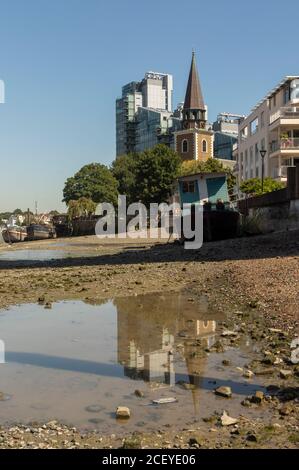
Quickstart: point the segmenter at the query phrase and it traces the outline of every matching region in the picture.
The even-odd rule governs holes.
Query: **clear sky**
[[[0,106],[0,211],[33,208],[36,199],[40,211],[63,208],[61,201],[64,181],[82,166],[90,162],[111,163],[115,155],[115,98],[120,95],[122,85],[130,81],[141,79],[146,71],[152,70],[174,74],[174,104],[183,100],[193,47],[196,51],[198,66],[205,100],[209,108],[209,120],[214,119],[218,112],[225,111],[246,114],[283,76],[299,74],[298,47],[298,0],[289,0],[285,4],[276,0],[253,0],[245,2],[238,0],[191,1],[165,0],[0,0],[0,79],[4,80],[6,88],[6,103]]]

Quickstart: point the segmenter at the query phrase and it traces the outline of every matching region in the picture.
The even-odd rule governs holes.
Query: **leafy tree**
[[[262,180],[258,178],[252,178],[245,181],[241,183],[240,188],[241,192],[250,195],[259,195],[281,189],[285,187],[285,183],[279,182],[269,177],[264,178],[264,182],[263,193],[262,190]]]
[[[174,181],[179,175],[180,162],[181,162],[179,155],[167,146],[162,144],[158,144],[152,149],[144,151],[136,156],[136,165],[134,169],[135,179],[135,183],[132,192],[135,201],[141,201],[147,206],[153,202],[159,203],[167,201],[172,191]]]
[[[83,197],[77,200],[73,200],[69,201],[68,206],[68,215],[70,219],[72,219],[76,217],[86,217],[90,216],[95,213],[97,205],[98,204],[94,202],[90,199]]]
[[[205,161],[199,161],[195,160],[187,161],[182,162],[180,174],[181,176],[185,176],[194,174],[199,173],[209,173],[216,172],[223,173],[223,172],[227,174],[227,184],[229,193],[232,194],[236,183],[236,178],[233,173],[233,172],[229,167],[225,167],[222,162],[221,162],[216,158],[210,158]]]
[[[83,197],[90,199],[95,203],[108,202],[113,204],[117,204],[117,198],[118,190],[117,192],[118,183],[109,168],[102,164],[97,163],[93,163],[84,166],[72,177],[67,179],[63,192],[63,201],[68,204],[71,200],[77,200]]]
[[[22,215],[23,213],[24,212],[20,209],[18,208],[13,211],[13,215]]]
[[[118,182],[118,188],[119,194],[127,196],[127,202],[129,203],[134,202],[133,199],[134,190],[136,182],[135,171],[136,173],[136,162],[139,156],[131,153],[126,155],[120,156],[112,163],[111,171]]]

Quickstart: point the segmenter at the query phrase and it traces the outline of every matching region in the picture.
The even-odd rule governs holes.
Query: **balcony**
[[[292,124],[299,125],[299,107],[283,107],[271,115],[270,116],[270,127],[274,128],[278,125],[288,125]]]
[[[281,152],[285,154],[287,154],[290,152],[294,151],[299,152],[299,138],[285,138],[287,139],[282,139],[279,141],[274,141],[270,142],[270,154],[277,152]]]

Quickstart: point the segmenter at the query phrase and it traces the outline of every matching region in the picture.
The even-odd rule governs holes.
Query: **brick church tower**
[[[207,130],[207,111],[204,102],[197,70],[195,57],[195,53],[193,51],[191,65],[187,87],[184,104],[183,111],[182,130],[175,132],[175,151],[181,156],[182,160],[206,160],[213,157],[213,131]]]

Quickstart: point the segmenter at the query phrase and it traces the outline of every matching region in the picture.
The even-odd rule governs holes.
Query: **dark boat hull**
[[[20,230],[11,228],[7,228],[3,230],[2,234],[3,238],[6,243],[15,243],[25,241],[27,238],[27,232],[24,230]]]
[[[55,230],[51,227],[34,225],[32,225],[27,227],[27,237],[29,241],[38,240],[48,239],[55,238],[56,236]]]

